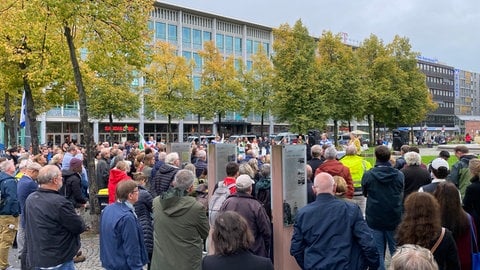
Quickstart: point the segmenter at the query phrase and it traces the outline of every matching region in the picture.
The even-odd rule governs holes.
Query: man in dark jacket
[[[80,213],[79,211],[84,208],[87,201],[85,197],[83,197],[82,191],[81,174],[83,165],[81,160],[76,158],[72,158],[69,163],[69,170],[62,170],[62,176],[64,181],[62,189],[61,188],[60,193],[64,195],[67,199],[71,201],[75,208],[76,208],[78,213]]]
[[[318,145],[313,145],[311,148],[311,154],[312,158],[306,163],[311,166],[312,172],[315,172],[318,167],[324,162],[324,158],[322,157],[322,153],[323,151],[322,146]],[[313,177],[309,180],[313,181],[314,179],[314,175],[311,176]]]
[[[63,183],[61,171],[54,165],[47,165],[41,168],[37,179],[40,186],[38,190],[32,193],[27,199],[25,205],[25,219],[26,223],[25,230],[25,250],[28,266],[33,268],[44,267],[42,268],[56,267],[64,269],[74,269],[73,259],[80,247],[80,234],[85,231],[86,227],[81,217],[77,215],[70,201],[58,193]]]
[[[103,189],[108,187],[109,172],[110,170],[109,163],[110,151],[108,148],[104,148],[98,153],[97,154],[96,175],[97,184],[98,190]]]
[[[362,190],[364,195],[367,199],[365,215],[368,226],[373,229],[374,236],[377,248],[380,255],[380,262],[381,270],[385,268],[384,263],[385,247],[388,243],[390,254],[394,254],[396,244],[394,238],[394,232],[401,220],[404,185],[404,176],[402,172],[392,167],[391,163],[389,162],[391,154],[387,146],[377,146],[375,150],[376,162],[375,167],[364,173],[362,180]]]
[[[432,178],[428,170],[421,167],[421,157],[418,153],[411,151],[412,152],[407,152],[404,156],[406,162],[406,166],[405,166],[400,170],[404,175],[404,201],[407,196],[413,192],[418,191],[420,187],[432,183]]]
[[[366,269],[366,266],[376,270],[379,265],[379,256],[376,248],[371,229],[367,225],[358,205],[340,199],[336,199],[335,194],[336,186],[333,177],[326,173],[319,173],[315,178],[313,190],[316,194],[316,201],[311,203],[300,209],[296,217],[290,250],[290,254],[294,256],[299,266],[303,269]]]
[[[15,167],[13,160],[6,160],[0,163],[0,190],[1,194],[0,203],[0,232],[2,236],[0,239],[0,269],[6,269],[9,265],[8,260],[9,248],[13,243],[17,229],[18,221],[18,217],[20,213],[18,200],[17,197],[17,183],[14,177]]]
[[[199,178],[205,168],[208,168],[206,152],[205,150],[199,150],[197,153],[197,159],[195,163],[194,163],[196,171],[196,177]]]
[[[460,191],[462,198],[464,197],[467,185],[470,185],[470,180],[472,176],[468,168],[470,160],[477,157],[475,155],[469,154],[469,148],[463,145],[459,145],[454,148],[454,153],[458,160],[452,167],[450,173],[447,177],[446,180],[451,182],[455,184]]]
[[[244,174],[237,177],[235,184],[236,188],[236,192],[228,197],[223,204],[220,211],[235,211],[245,218],[254,237],[255,242],[251,247],[252,253],[259,256],[268,257],[269,253],[271,232],[270,221],[265,209],[258,200],[251,196],[252,190],[252,185],[254,182],[249,175]]]
[[[181,162],[179,156],[177,152],[173,152],[168,154],[165,158],[165,163],[160,167],[156,173],[150,186],[151,192],[153,197],[160,195],[166,191],[170,188],[176,174],[179,169],[180,163]]]

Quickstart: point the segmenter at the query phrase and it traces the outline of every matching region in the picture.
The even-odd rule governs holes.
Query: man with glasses
[[[100,228],[100,259],[104,268],[108,270],[123,269],[141,269],[149,262],[142,229],[135,213],[135,209],[133,205],[138,201],[139,195],[138,185],[132,180],[125,180],[119,182],[116,188],[116,202],[107,206],[102,213]]]
[[[54,165],[47,165],[39,170],[37,179],[39,186],[38,190],[30,194],[26,200],[25,205],[25,245],[24,250],[27,266],[36,269],[62,269],[75,270],[73,259],[80,248],[80,234],[87,229],[82,218],[77,215],[71,202],[57,192],[63,185],[62,175],[60,169]]]

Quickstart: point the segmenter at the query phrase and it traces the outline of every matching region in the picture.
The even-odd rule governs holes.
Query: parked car
[[[231,143],[232,143],[236,142],[239,138],[243,140],[245,138],[247,138],[251,143],[255,137],[256,139],[256,135],[251,135],[245,134],[243,135],[232,135],[228,138],[228,142]]]

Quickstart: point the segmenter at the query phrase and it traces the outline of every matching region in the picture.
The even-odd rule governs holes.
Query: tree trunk
[[[109,113],[109,124],[110,130],[109,132],[110,136],[109,140],[110,146],[113,146],[113,117],[112,113]]]
[[[64,33],[68,45],[70,58],[73,70],[75,83],[79,96],[80,118],[82,129],[83,127],[86,148],[87,170],[88,174],[90,198],[89,199],[90,203],[91,227],[94,232],[98,232],[99,226],[100,207],[97,196],[98,190],[95,171],[95,165],[94,161],[95,157],[95,146],[93,138],[93,133],[90,125],[88,121],[87,102],[86,94],[83,83],[82,76],[77,57],[71,29],[68,25],[64,25]]]
[[[171,142],[171,116],[172,115],[168,114],[168,119],[167,134],[167,142]]]
[[[23,75],[23,82],[25,94],[26,102],[27,119],[29,124],[30,134],[31,137],[30,140],[32,148],[32,154],[35,155],[40,153],[39,146],[38,135],[38,131],[36,123],[37,114],[34,108],[34,102],[30,85],[27,77]]]
[[[370,142],[370,146],[372,146],[376,145],[376,140],[375,131],[373,125],[373,120],[372,122],[373,115],[368,114],[367,116],[367,120],[369,129],[368,129],[370,134],[369,135]]]
[[[217,130],[218,134],[215,134],[221,136],[222,133],[221,128],[221,113],[218,113],[218,125]]]
[[[5,114],[4,112],[5,118],[5,133],[4,131],[5,137],[5,150],[9,149],[9,145],[16,145],[16,141],[14,144],[12,140],[16,137],[13,137],[13,129],[12,120],[10,112],[10,98],[8,93],[5,93]]]
[[[200,138],[200,134],[201,136],[200,129],[200,124],[201,116],[202,115],[198,114],[197,125],[197,130],[199,140]]]
[[[335,147],[338,147],[338,120],[334,120],[333,123],[334,121],[334,143]]]
[[[261,115],[261,124],[260,129],[261,127],[261,132],[260,132],[262,139],[264,136],[262,135],[264,135],[263,131],[264,127],[263,129],[264,125],[264,112],[262,112]]]

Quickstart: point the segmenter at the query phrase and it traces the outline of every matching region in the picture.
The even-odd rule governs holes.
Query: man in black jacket
[[[85,197],[83,197],[82,190],[81,177],[80,173],[82,172],[82,167],[83,165],[81,160],[73,157],[70,161],[70,165],[68,170],[63,170],[62,173],[64,184],[63,182],[63,187],[59,192],[74,204],[73,205],[79,215],[82,209],[83,210],[87,201]]]
[[[28,267],[34,268],[43,267],[41,268],[57,267],[63,269],[74,269],[73,259],[80,247],[80,234],[85,231],[86,227],[81,217],[77,215],[73,207],[72,203],[63,196],[59,194],[58,190],[62,187],[63,183],[61,171],[55,165],[48,165],[40,169],[37,180],[40,186],[38,190],[32,193],[27,199],[25,205],[25,236],[26,238],[24,251],[27,259],[27,263]]]

